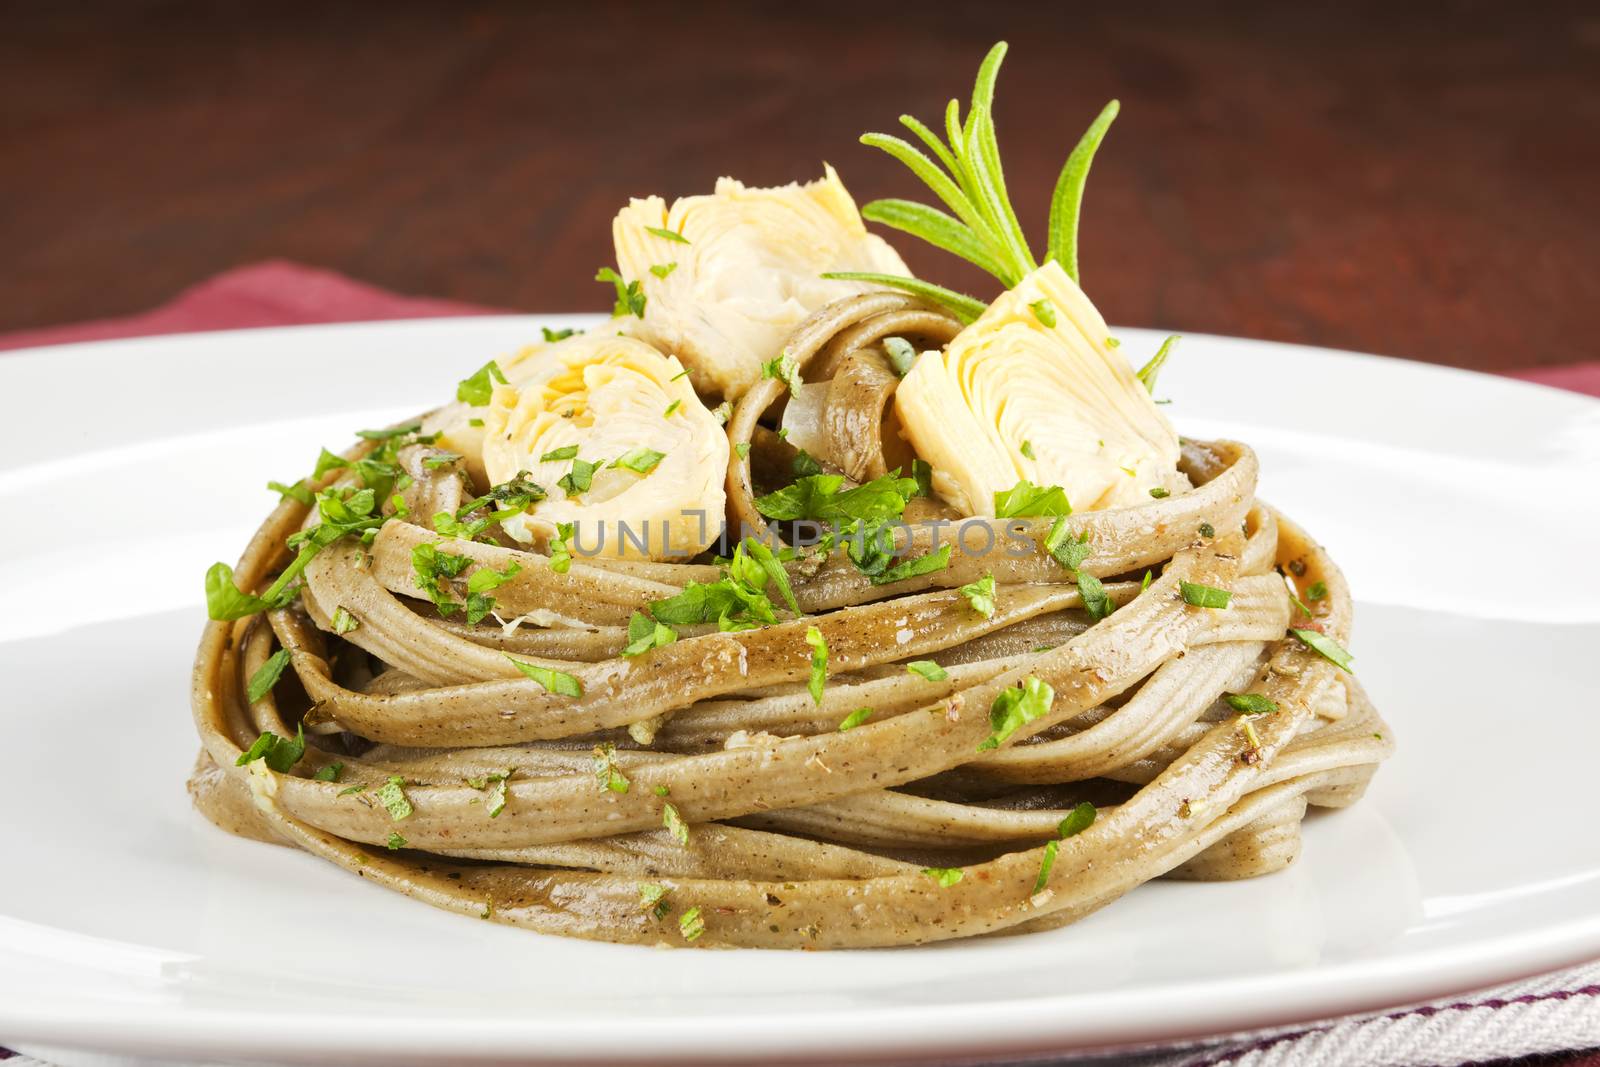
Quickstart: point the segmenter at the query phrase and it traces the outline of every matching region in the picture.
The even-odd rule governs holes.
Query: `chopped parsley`
[[[994,493],[994,510],[997,518],[1052,516],[1063,516],[1071,513],[1071,508],[1064,490],[1058,486],[1040,487],[1023,478],[1011,489]]]
[[[384,807],[394,821],[400,821],[411,816],[414,810],[404,790],[405,781],[403,777],[396,775],[388,778],[384,785],[375,792],[375,797]]]
[[[1200,535],[1208,539],[1215,537],[1215,529],[1209,522],[1200,524],[1199,529]]]
[[[654,235],[673,242],[685,244],[689,244],[691,242],[680,233],[669,229],[657,227],[650,227],[646,226],[646,231]]]
[[[629,781],[616,766],[616,748],[614,744],[606,743],[595,746],[593,750],[593,769],[601,788],[615,793],[627,793],[629,789]]]
[[[1351,666],[1354,658],[1337,641],[1315,630],[1290,628],[1289,632],[1304,644],[1348,673],[1353,673]]]
[[[1308,588],[1305,599],[1309,602],[1316,602],[1326,598],[1328,595],[1327,585],[1321,581],[1317,581]]]
[[[663,805],[663,825],[677,842],[682,846],[687,846],[689,841],[689,832],[688,827],[674,805],[669,802]]]
[[[1048,299],[1041,299],[1028,305],[1040,323],[1048,328],[1054,328],[1058,322],[1054,307]]]
[[[1057,829],[1058,836],[1062,839],[1070,838],[1082,832],[1094,823],[1097,813],[1095,806],[1091,803],[1083,802],[1075,806],[1073,810],[1062,820]]]
[[[642,474],[649,474],[665,457],[665,453],[641,446],[631,449],[609,464],[611,469],[624,468]]]
[[[685,940],[691,942],[699,938],[705,932],[705,924],[699,907],[693,907],[683,912],[679,919],[680,932]]]
[[[658,264],[652,265],[649,269],[651,274],[655,276],[659,279],[665,279],[677,268],[678,264],[674,261],[663,264]]]
[[[563,340],[574,335],[582,331],[571,328],[567,328],[558,330],[553,330],[548,327],[541,327],[542,338],[547,343]]]
[[[312,776],[313,780],[324,782],[335,783],[340,780],[345,764],[337,761],[325,765],[317,769]]]
[[[1165,364],[1175,343],[1180,339],[1180,335],[1171,335],[1164,340],[1153,357],[1137,373],[1137,378],[1146,388],[1148,393],[1153,393],[1157,377]]]
[[[1033,460],[1037,458],[1030,440],[1024,440],[1021,445],[1019,450],[1022,455],[1026,458]]]
[[[751,448],[751,443],[747,441],[739,441],[734,446],[734,451],[741,460],[747,457]]]
[[[806,643],[812,648],[808,690],[815,704],[821,705],[827,670],[829,650],[825,639],[817,627],[809,626],[805,635]]]
[[[1053,702],[1055,692],[1049,684],[1030,675],[1018,686],[1005,689],[993,701],[990,711],[991,735],[978,746],[978,751],[994,750],[1007,740],[1022,726],[1047,714]]]
[[[1115,609],[1115,604],[1098,578],[1090,574],[1079,572],[1075,578],[1084,609],[1091,619],[1098,621],[1107,618]]]
[[[1093,551],[1088,544],[1089,533],[1086,528],[1075,541],[1072,536],[1064,515],[1055,520],[1044,542],[1044,547],[1054,560],[1069,570],[1077,570]]]
[[[253,705],[267,695],[277,683],[283,672],[290,662],[291,655],[288,649],[280,649],[266,660],[252,675],[248,682],[246,695],[248,703]]]
[[[549,451],[541,455],[539,461],[540,463],[565,461],[577,458],[579,450],[579,445],[572,444]]]
[[[936,662],[929,660],[911,661],[906,666],[907,672],[918,676],[930,682],[945,681],[948,677],[948,672]]]
[[[676,632],[671,627],[635,610],[631,615],[628,628],[629,643],[621,650],[624,657],[633,657],[674,642],[677,638]]]
[[[765,583],[769,578],[792,614],[800,615],[800,611],[787,572],[769,547],[753,537],[746,537],[730,562],[729,572],[732,577],[738,569],[737,577],[746,584],[765,592]],[[754,569],[744,561],[753,561]]]
[[[933,469],[930,463],[921,459],[913,459],[911,463],[911,475],[916,484],[917,488],[913,496],[933,497],[932,480]]]
[[[467,779],[467,784],[474,789],[486,792],[486,811],[489,818],[495,818],[504,810],[507,800],[507,784],[511,771],[503,773],[494,773]]]
[[[675,398],[666,408],[663,413],[663,418],[669,417],[681,407],[681,400]]]
[[[782,354],[762,364],[762,378],[781,381],[791,393],[797,392],[802,383],[799,375],[798,366],[786,350]]]
[[[613,319],[631,314],[642,319],[644,315],[647,299],[638,280],[627,282],[616,271],[609,267],[601,267],[595,277],[595,281],[613,284],[616,297],[612,313]]]
[[[1153,498],[1160,499],[1166,498],[1170,496],[1170,491],[1162,487],[1151,487],[1148,494]]]
[[[441,616],[448,617],[461,608],[461,604],[451,599],[449,582],[459,576],[471,562],[468,557],[443,551],[434,543],[422,543],[413,547],[412,554],[414,584],[428,596]]]
[[[565,574],[569,571],[572,558],[569,545],[574,536],[575,523],[557,523],[557,537],[550,540],[547,547],[549,559],[549,567],[553,572]]]
[[[651,914],[658,921],[664,918],[668,913],[670,906],[665,899],[669,891],[668,887],[657,883],[638,883],[637,887],[640,894],[640,907]]]
[[[305,480],[301,479],[289,486],[276,481],[270,481],[266,484],[268,489],[279,493],[281,497],[287,498],[308,507],[312,506],[315,502],[315,496],[306,484]]]
[[[513,561],[501,572],[487,566],[481,566],[470,575],[468,581],[468,596],[466,604],[466,622],[475,625],[493,611],[495,600],[488,593],[508,581],[521,570],[521,565]]]
[[[793,484],[756,499],[755,503],[759,512],[766,517],[782,521],[807,519],[829,524],[846,524],[858,519],[871,523],[897,518],[903,513],[906,503],[917,491],[916,479],[899,477],[897,470],[851,489],[842,490],[843,476],[835,474],[817,474],[799,478]]]
[[[1047,887],[1050,874],[1056,859],[1059,847],[1059,841],[1053,840],[1046,844],[1043,851],[1040,869],[1032,890],[1032,895],[1036,896],[1044,891]]]
[[[872,585],[880,585],[896,582],[942,570],[948,567],[952,552],[952,545],[946,544],[935,552],[931,552],[902,562],[886,568],[881,573],[871,576]]]
[[[398,850],[407,847],[407,840],[397,831],[391,831],[386,843],[386,848],[392,851]]]
[[[1180,581],[1180,594],[1185,603],[1194,606],[1215,609],[1224,609],[1228,607],[1232,596],[1231,591],[1196,583]]]
[[[716,408],[712,409],[712,414],[719,424],[725,425],[732,417],[733,407],[731,401],[724,400]]]
[[[378,429],[363,429],[356,431],[356,435],[362,439],[376,441],[387,441],[398,437],[407,436],[419,433],[421,429],[421,423],[415,423],[397,427]]]
[[[1272,713],[1279,710],[1279,705],[1269,698],[1258,694],[1248,693],[1238,694],[1228,693],[1222,698],[1230,707],[1242,713],[1252,715]]]
[[[263,732],[251,746],[236,759],[235,766],[245,766],[259,759],[265,762],[270,769],[279,773],[286,773],[303,757],[305,746],[303,727],[298,727],[294,739],[283,738],[270,731]]]
[[[570,497],[587,492],[591,487],[595,471],[604,465],[604,461],[591,462],[576,458],[570,471],[558,480],[557,485]]]
[[[481,407],[489,404],[495,381],[504,385],[507,381],[496,360],[491,360],[467,378],[458,383],[456,396],[458,401],[466,403],[470,406]]]
[[[536,682],[548,692],[558,695],[573,697],[581,697],[583,691],[579,680],[572,675],[553,669],[522,662],[507,655],[506,658],[526,677]]]
[[[874,711],[871,707],[863,707],[854,711],[841,721],[838,728],[840,732],[847,731],[863,724],[871,717]]]
[[[964,870],[958,867],[952,868],[929,867],[922,870],[922,874],[933,879],[942,888],[949,888],[960,882],[964,876]]]
[[[991,573],[976,581],[960,587],[959,592],[966,598],[974,611],[985,618],[991,618],[995,611],[996,585]]]
[[[917,358],[917,351],[913,345],[901,337],[885,337],[881,343],[891,368],[899,378],[909,373]]]

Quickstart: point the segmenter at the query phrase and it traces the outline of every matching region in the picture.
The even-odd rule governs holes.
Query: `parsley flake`
[[[495,381],[504,385],[507,381],[496,360],[491,360],[467,378],[458,383],[456,396],[458,401],[466,403],[474,408],[489,405]]]
[[[994,493],[994,509],[996,518],[1066,516],[1072,511],[1064,490],[1058,486],[1040,487],[1023,478],[1011,489]]]
[[[246,695],[248,703],[253,705],[267,695],[279,680],[283,672],[290,662],[291,655],[288,649],[280,649],[266,660],[252,675],[248,682]]]
[[[539,461],[541,463],[566,461],[577,458],[579,450],[579,445],[572,444],[549,451],[541,455]]]
[[[390,777],[375,793],[375,797],[384,807],[394,821],[400,821],[412,815],[414,810],[404,790],[405,779],[399,775]]]
[[[1041,299],[1028,304],[1039,322],[1047,328],[1054,328],[1058,322],[1054,307],[1048,299]]]
[[[838,728],[840,732],[847,731],[863,724],[871,717],[875,710],[870,707],[862,707],[853,712],[841,721]]]
[[[663,825],[677,842],[682,846],[687,846],[689,841],[689,830],[675,806],[669,802],[663,805]]]
[[[990,713],[991,735],[978,746],[978,751],[994,750],[1007,740],[1022,726],[1047,714],[1053,702],[1054,692],[1050,684],[1029,675],[1019,686],[1007,688],[997,695],[991,706]]]
[[[523,675],[539,684],[548,692],[553,694],[574,697],[581,697],[583,691],[579,680],[572,675],[557,670],[519,661],[508,655],[506,657]]]
[[[945,681],[948,677],[948,672],[937,663],[931,660],[911,661],[906,666],[907,672],[918,676],[930,682]]]
[[[631,314],[642,319],[644,315],[647,299],[638,280],[627,282],[616,271],[609,267],[602,267],[595,276],[595,281],[613,284],[616,296],[612,314],[613,319]]]
[[[805,640],[812,650],[808,690],[815,704],[821,705],[827,670],[829,649],[825,639],[817,627],[811,625],[806,631]]]
[[[236,759],[235,766],[245,766],[259,759],[264,761],[269,768],[279,773],[287,773],[303,756],[305,747],[303,727],[297,727],[296,736],[292,739],[283,738],[270,731],[263,732],[251,746]]]
[[[958,867],[952,868],[929,867],[922,870],[922,874],[931,878],[942,888],[949,888],[960,882],[964,876],[964,870]]]
[[[1231,591],[1196,583],[1180,581],[1180,594],[1185,603],[1194,606],[1215,609],[1224,609],[1228,607],[1232,596]]]
[[[690,241],[680,233],[669,229],[658,227],[652,227],[646,226],[646,231],[654,235],[676,243],[690,244]]]
[[[968,601],[973,610],[985,618],[991,618],[995,611],[996,584],[991,573],[976,581],[960,587],[959,591]]]
[[[1351,666],[1354,657],[1335,640],[1315,630],[1290,628],[1289,632],[1304,644],[1348,673],[1353,673]]]
[[[1269,698],[1258,694],[1248,693],[1239,694],[1227,693],[1223,698],[1228,705],[1239,712],[1252,715],[1276,712],[1279,708],[1278,704]]]

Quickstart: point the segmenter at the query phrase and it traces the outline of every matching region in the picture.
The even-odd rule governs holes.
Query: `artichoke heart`
[[[1108,329],[1100,314],[1056,262],[1050,261],[1025,277],[954,338],[944,352],[924,352],[895,391],[896,410],[904,432],[919,455],[933,466],[933,489],[964,515],[994,515],[994,493],[1010,490],[1023,478],[1039,486],[1062,486],[1074,510],[1091,510],[1149,502],[1152,488],[1176,492],[1189,485],[1176,468],[1180,448],[1178,436],[1122,356],[1111,347]]]
[[[696,395],[679,361],[634,338],[606,335],[583,345],[554,344],[532,356],[516,381],[496,386],[484,414],[483,462],[489,483],[502,484],[525,470],[549,495],[527,512],[504,521],[500,527],[518,541],[548,543],[566,522],[575,525],[575,553],[608,558],[665,559],[697,553],[716,540],[725,512],[724,476],[729,460],[729,442],[721,424]]]
[[[700,391],[735,399],[761,378],[762,364],[779,356],[786,337],[805,316],[830,302],[874,288],[861,282],[823,279],[821,273],[835,271],[909,272],[898,254],[883,239],[866,231],[858,208],[830,165],[821,181],[766,189],[748,188],[732,178],[719,178],[713,194],[678,199],[669,209],[661,197],[632,200],[614,219],[613,234],[619,269],[625,278],[640,281],[647,299],[641,322],[629,324],[633,333],[660,348],[680,354]]]
[[[610,345],[621,331],[616,323],[608,323],[584,333],[575,334],[559,340],[536,342],[497,359],[494,364],[511,384],[518,385],[534,382],[549,376],[564,367],[567,360],[585,360]],[[486,409],[458,401],[439,408],[424,420],[423,432],[438,434],[437,443],[440,448],[461,455],[463,464],[476,483],[485,484],[488,480],[483,461],[484,432],[483,417]]]

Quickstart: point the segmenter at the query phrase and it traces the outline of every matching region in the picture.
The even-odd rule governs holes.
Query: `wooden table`
[[[858,200],[918,193],[908,172],[855,140],[866,129],[889,130],[902,110],[934,120],[950,95],[965,95],[984,48],[1001,35],[1012,43],[995,110],[1015,201],[1037,244],[1055,171],[1081,130],[1109,97],[1124,105],[1089,182],[1084,238],[1084,284],[1113,323],[1309,342],[1487,369],[1593,359],[1600,334],[1600,8],[1592,4],[1335,4],[1316,11],[1276,3],[1117,5],[983,7],[982,18],[933,5],[604,6],[286,3],[271,5],[140,3],[0,7],[0,330],[137,311],[208,275],[246,261],[287,256],[398,289],[529,310],[602,309],[609,300],[592,273],[612,258],[608,220],[629,195],[699,193],[725,172],[760,185],[816,177],[825,158],[838,166]],[[913,267],[930,278],[989,294],[983,277],[941,253],[899,240]]]

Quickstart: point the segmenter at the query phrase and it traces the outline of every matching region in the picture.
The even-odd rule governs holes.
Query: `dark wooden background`
[[[1036,236],[1059,162],[1105,99],[1124,103],[1089,182],[1083,252],[1085,286],[1114,323],[1312,342],[1487,369],[1593,359],[1600,337],[1600,3],[1080,4],[745,4],[734,6],[280,2],[267,3],[0,3],[0,330],[143,310],[207,275],[247,261],[286,256],[401,290],[527,310],[601,309],[607,301],[592,272],[610,259],[609,218],[629,195],[703,192],[723,172],[755,184],[812,178],[831,160],[859,200],[917,192],[910,174],[855,140],[866,129],[889,129],[903,110],[934,120],[950,95],[965,95],[984,48],[1002,35],[1012,43],[995,110],[1015,201]],[[898,242],[920,274],[985,293],[982,278],[941,253]]]

